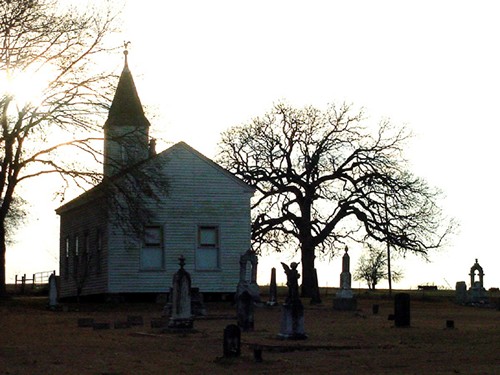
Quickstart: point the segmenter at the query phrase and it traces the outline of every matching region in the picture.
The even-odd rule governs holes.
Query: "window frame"
[[[163,271],[165,268],[165,264],[164,241],[163,242],[164,234],[164,228],[160,225],[153,224],[144,226],[144,232],[143,237],[141,243],[139,266],[140,271],[152,272],[157,271]],[[157,266],[149,266],[145,265],[146,253],[156,250],[160,253],[160,264]],[[158,231],[154,237],[156,241],[149,242],[147,236],[148,230],[154,229]]]
[[[221,269],[220,251],[221,245],[221,230],[219,225],[209,224],[198,224],[196,230],[196,249],[195,266],[197,271],[220,271]],[[203,265],[204,260],[202,260],[202,253],[208,251],[215,252],[215,265]],[[215,241],[212,243],[207,242],[203,242],[202,234],[203,230],[208,230],[209,228],[215,232]]]
[[[70,254],[71,240],[69,235],[65,237],[64,244],[64,250],[65,254],[64,261],[64,274],[66,279],[68,278],[70,270]]]
[[[73,256],[74,254],[73,261],[73,275],[76,276],[78,275],[79,267],[80,244],[80,239],[78,234],[77,233],[74,237],[73,242],[74,247],[73,250]]]
[[[96,228],[95,249],[95,255],[96,257],[95,262],[95,266],[96,274],[100,274],[101,272],[101,260],[103,248],[103,233],[100,228]]]

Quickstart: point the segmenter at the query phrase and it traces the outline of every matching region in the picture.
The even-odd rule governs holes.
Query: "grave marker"
[[[396,293],[394,298],[395,304],[394,317],[395,327],[410,327],[410,295],[407,293]]]
[[[57,281],[55,273],[52,273],[49,278],[48,282],[49,286],[49,308],[54,311],[57,307],[58,303],[58,296]]]
[[[346,245],[345,249],[345,253],[342,260],[342,272],[340,276],[340,289],[333,300],[333,307],[335,310],[348,311],[357,310],[357,301],[352,291],[351,286],[350,259],[348,252],[348,248]]]
[[[271,270],[271,278],[269,290],[269,299],[267,303],[268,306],[275,306],[278,304],[277,299],[277,293],[276,272],[276,268],[273,267]]]
[[[223,342],[223,353],[224,357],[239,357],[241,353],[241,331],[239,327],[234,324],[230,324],[224,329]]]
[[[172,294],[172,312],[168,326],[168,328],[185,329],[189,329],[193,328],[193,317],[191,313],[191,278],[189,273],[184,269],[185,263],[185,258],[181,255],[179,258],[179,263],[180,267],[173,277]]]
[[[282,265],[287,276],[288,295],[282,307],[282,314],[280,332],[277,337],[282,339],[299,340],[307,339],[304,329],[304,311],[302,303],[299,296],[298,280],[300,276],[297,269],[299,263],[293,262],[289,266],[282,262]]]

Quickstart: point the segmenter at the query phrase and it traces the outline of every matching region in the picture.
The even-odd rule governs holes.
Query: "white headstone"
[[[54,273],[49,277],[49,308],[53,309],[57,306],[58,300],[58,295],[56,277]]]

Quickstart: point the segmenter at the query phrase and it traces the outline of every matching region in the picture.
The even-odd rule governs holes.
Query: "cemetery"
[[[337,374],[494,373],[500,366],[498,353],[500,338],[500,294],[496,291],[481,291],[490,298],[481,306],[456,302],[456,290],[409,291],[386,291],[350,290],[348,258],[346,250],[340,288],[320,288],[321,304],[312,304],[297,293],[300,279],[296,263],[282,263],[282,268],[272,270],[270,285],[257,286],[255,275],[256,262],[252,254],[245,253],[241,258],[240,280],[233,300],[201,301],[191,295],[191,277],[184,268],[185,258],[179,256],[179,269],[173,276],[168,303],[158,301],[112,302],[58,302],[51,281],[46,295],[18,295],[0,302],[0,374],[48,373],[53,374],[77,374],[250,373],[278,374],[301,373],[333,373]],[[276,285],[275,272],[286,272],[288,285]],[[342,300],[355,296],[357,303]],[[195,304],[202,304],[203,308],[191,309]],[[247,275],[247,262],[252,266]]]

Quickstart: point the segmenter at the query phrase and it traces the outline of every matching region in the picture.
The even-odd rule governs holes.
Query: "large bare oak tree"
[[[0,0],[0,128],[0,295],[5,295],[5,265],[6,243],[13,220],[20,217],[20,199],[16,194],[20,185],[36,177],[49,174],[58,174],[68,183],[72,181],[82,185],[97,183],[102,175],[94,168],[84,167],[95,162],[100,151],[93,137],[100,136],[103,121],[101,115],[110,102],[110,74],[102,72],[96,65],[100,56],[109,51],[107,39],[114,32],[115,18],[108,6],[82,11],[62,7],[60,2],[53,0]],[[25,97],[16,88],[29,74],[33,80],[30,89],[32,97]],[[44,83],[35,94],[35,84],[42,76]],[[74,162],[76,154],[81,162],[77,166]]]
[[[314,277],[315,259],[318,252],[333,254],[351,240],[360,241],[368,238],[386,243],[398,250],[426,255],[429,250],[440,247],[454,226],[452,220],[445,220],[437,204],[440,192],[409,172],[402,150],[411,136],[405,128],[397,129],[386,119],[374,127],[367,127],[362,111],[355,111],[348,105],[330,106],[324,111],[309,106],[298,110],[281,102],[264,116],[255,118],[249,124],[233,127],[222,134],[218,161],[229,170],[257,189],[252,208],[252,239],[257,250],[266,248],[277,251],[293,249],[300,251],[303,277],[301,295],[312,297],[317,286]]]

